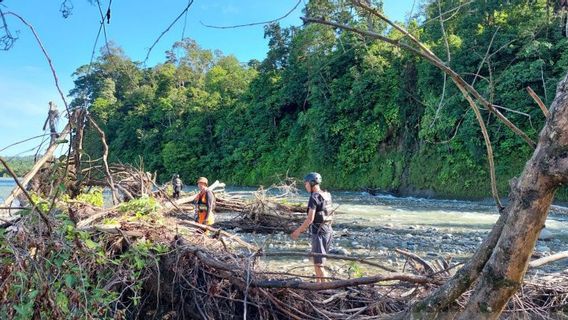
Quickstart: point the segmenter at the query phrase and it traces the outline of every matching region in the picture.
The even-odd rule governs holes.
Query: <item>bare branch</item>
[[[287,256],[297,256],[320,257],[324,257],[330,259],[341,260],[354,261],[372,266],[377,267],[390,272],[397,272],[393,269],[385,266],[381,264],[369,261],[369,257],[351,257],[342,255],[324,254],[311,253],[299,252],[288,252],[282,251],[284,252],[265,252],[260,255],[265,256],[280,256],[278,257]]]
[[[474,78],[471,85],[474,86],[476,81],[479,76],[479,74],[481,71],[482,67],[486,60],[487,59],[495,53],[490,54],[492,55],[489,54],[494,40],[496,35],[500,28],[499,26],[498,26],[495,31],[487,48],[486,53],[479,65],[478,69]]]
[[[368,5],[360,0],[351,0],[354,4],[366,10],[379,18],[409,38],[419,49],[412,50],[416,53],[430,61],[437,67],[441,69],[449,75],[457,86],[461,86],[490,111],[496,115],[500,120],[518,135],[526,141],[533,148],[537,145],[530,137],[512,123],[503,115],[499,111],[494,108],[494,105],[482,96],[458,74],[450,68],[438,57],[429,49],[406,30],[389,19],[381,12],[375,8],[372,8]],[[353,32],[362,34],[367,31],[359,30],[352,28]],[[344,25],[336,24],[338,28],[344,28]],[[383,38],[376,38],[383,40],[384,36],[380,36]]]
[[[530,86],[526,88],[529,94],[537,104],[540,108],[547,119],[550,115],[550,113],[549,111],[543,102],[538,95],[534,92]]]
[[[154,42],[150,48],[148,50],[147,54],[145,58],[144,63],[146,63],[152,50],[159,41],[171,28],[189,9],[193,3],[194,2],[193,0],[189,0],[188,3],[184,9],[174,20],[158,37]]]
[[[23,143],[39,138],[40,138],[51,135],[50,134],[49,132],[48,134],[44,134],[36,136],[29,138],[16,142],[13,143],[1,149],[0,148],[0,152],[1,152],[9,148],[19,144]]]
[[[101,28],[102,28],[105,40],[105,44],[106,48],[108,54],[110,54],[110,50],[109,46],[108,41],[105,24],[105,14],[103,14],[101,6],[99,0],[96,0],[101,20],[100,22]],[[109,22],[110,20],[110,6],[112,2],[112,0],[109,3],[109,5],[107,11]],[[98,40],[98,35],[97,38]]]
[[[200,22],[203,26],[211,28],[222,29],[227,29],[245,27],[251,26],[268,24],[276,22],[283,19],[287,17],[294,11],[295,11],[302,1],[303,0],[298,0],[298,1],[293,8],[288,11],[287,13],[282,16],[278,18],[266,21],[243,24],[227,26],[220,26],[210,25],[206,24],[201,21]]]
[[[4,50],[5,51],[9,50],[14,44],[18,37],[13,35],[8,27],[5,17],[5,16],[4,12],[0,9],[0,14],[2,25],[1,24],[0,29],[4,34],[4,35],[0,37],[0,50]]]
[[[31,171],[26,174],[22,179],[21,184],[25,185],[31,181],[31,180],[40,169],[52,156],[59,144],[56,143],[50,146],[46,151],[42,158],[36,162],[34,166]],[[21,188],[14,188],[9,196],[4,200],[4,205],[10,205],[17,196],[22,192]],[[70,129],[70,124],[68,123],[64,129],[63,129],[59,135],[60,139],[65,139],[69,133]]]
[[[33,34],[45,57],[50,67],[55,83],[58,92],[65,106],[66,110],[68,114],[70,113],[69,106],[66,99],[60,86],[58,77],[54,67],[52,61],[45,48],[36,31],[32,25],[27,22],[24,18],[17,14],[13,12],[7,12],[4,14],[14,16],[27,26]]]
[[[50,234],[52,230],[51,225],[48,219],[43,212],[42,212],[38,209],[36,204],[35,202],[26,190],[19,180],[16,175],[3,158],[0,157],[0,162],[4,166],[15,182],[20,190],[22,191],[32,206],[32,211],[37,211],[40,216],[46,225],[48,229],[48,231]]]
[[[500,211],[503,207],[500,201],[496,185],[496,178],[494,168],[493,152],[488,132],[475,101],[471,98],[469,89],[473,95],[480,97],[478,100],[483,99],[491,108],[489,109],[501,119],[511,128],[516,132],[523,136],[535,146],[531,139],[494,108],[494,105],[488,102],[472,87],[458,74],[447,66],[438,58],[426,48],[427,52],[413,47],[398,40],[391,39],[374,32],[361,30],[356,28],[322,19],[310,18],[302,18],[307,22],[313,22],[332,26],[357,33],[365,36],[369,36],[410,51],[426,59],[449,75],[456,85],[460,90],[474,112],[483,134],[486,146],[487,154],[490,170],[492,194]],[[419,44],[420,49],[425,46],[415,39]],[[408,33],[407,31],[397,26],[404,32]],[[409,37],[414,38],[411,34]]]
[[[559,260],[568,258],[568,251],[562,251],[564,252],[559,252],[555,254],[538,259],[530,262],[529,265],[530,268],[538,267],[548,263],[553,262]]]
[[[103,163],[109,186],[111,190],[112,196],[113,204],[117,205],[119,202],[116,189],[113,180],[112,176],[110,172],[107,159],[108,157],[108,152],[109,148],[106,142],[106,137],[104,132],[97,124],[88,113],[87,116],[90,122],[99,134],[101,141],[103,145]]]

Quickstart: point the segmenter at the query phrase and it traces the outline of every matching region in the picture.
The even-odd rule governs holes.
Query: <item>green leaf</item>
[[[65,285],[70,288],[74,288],[75,285],[77,281],[77,279],[74,275],[70,274],[66,274],[64,277]]]
[[[86,246],[90,249],[95,249],[99,247],[99,244],[95,242],[90,239],[86,239],[84,242]]]

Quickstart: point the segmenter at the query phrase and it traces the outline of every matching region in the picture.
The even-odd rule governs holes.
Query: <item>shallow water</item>
[[[478,201],[445,200],[408,197],[395,197],[391,195],[379,195],[375,196],[362,192],[332,192],[333,200],[336,211],[335,223],[343,226],[374,227],[413,227],[422,228],[433,227],[451,232],[466,232],[472,230],[489,231],[498,217],[495,207],[491,203]],[[568,240],[568,216],[559,214],[551,213],[547,219],[546,226],[555,236]],[[256,189],[243,187],[227,187],[226,191],[231,195],[246,198],[252,198]],[[15,185],[14,181],[10,178],[0,178],[0,203],[7,196]],[[288,197],[287,201],[303,203],[307,202],[308,195],[305,191]],[[268,194],[278,194],[279,190],[268,190]],[[185,188],[185,191],[195,191],[196,188]]]
[[[391,195],[379,195],[375,196],[362,192],[332,192],[334,207],[337,207],[335,223],[343,226],[354,225],[368,227],[382,227],[387,226],[428,228],[433,226],[439,230],[447,230],[451,232],[465,232],[473,230],[489,231],[498,218],[496,207],[491,202],[417,198],[413,197],[395,197]],[[554,235],[568,240],[568,216],[551,212],[545,225]],[[248,198],[252,197],[255,190],[251,188],[237,188],[231,187],[226,189],[230,194]],[[292,202],[307,202],[308,196],[307,192],[302,192],[287,199]]]
[[[6,196],[7,197],[10,193],[13,188],[14,188],[15,184],[14,180],[11,178],[6,178],[0,177],[0,203],[3,203]]]

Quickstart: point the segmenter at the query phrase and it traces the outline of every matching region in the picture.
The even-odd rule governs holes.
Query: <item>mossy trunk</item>
[[[512,188],[509,196],[510,202],[506,209],[507,219],[499,240],[490,258],[484,267],[477,286],[466,307],[465,311],[460,315],[460,319],[497,319],[508,301],[520,286],[527,269],[529,260],[535,246],[539,233],[543,227],[556,190],[568,181],[568,75],[558,86],[557,94],[551,106],[550,115],[539,137],[539,141],[531,159],[527,163],[520,178],[511,184]]]

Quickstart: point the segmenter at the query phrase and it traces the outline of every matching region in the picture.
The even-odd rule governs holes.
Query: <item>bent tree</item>
[[[368,29],[371,24],[367,24],[367,29],[356,23],[347,23],[331,14],[325,14],[325,10],[308,10],[305,22],[322,24],[346,31],[357,33],[367,38],[385,42],[418,55],[438,68],[453,81],[475,113],[483,134],[486,145],[492,183],[492,191],[501,215],[490,233],[467,263],[450,280],[427,297],[409,308],[403,316],[407,318],[436,318],[439,312],[449,305],[476,283],[476,287],[465,308],[459,316],[460,319],[493,319],[498,318],[507,302],[520,286],[528,266],[529,259],[532,253],[540,231],[543,227],[556,191],[568,181],[568,74],[558,85],[556,96],[550,108],[550,113],[541,132],[533,154],[518,179],[513,179],[510,184],[509,202],[505,208],[500,203],[496,192],[491,143],[486,132],[484,120],[479,116],[478,106],[482,106],[516,133],[530,145],[535,146],[534,142],[499,112],[494,104],[482,95],[441,59],[409,32],[389,19],[377,8],[372,6],[368,1],[352,0],[350,5],[362,19],[377,19],[389,25],[401,35],[397,39]]]

